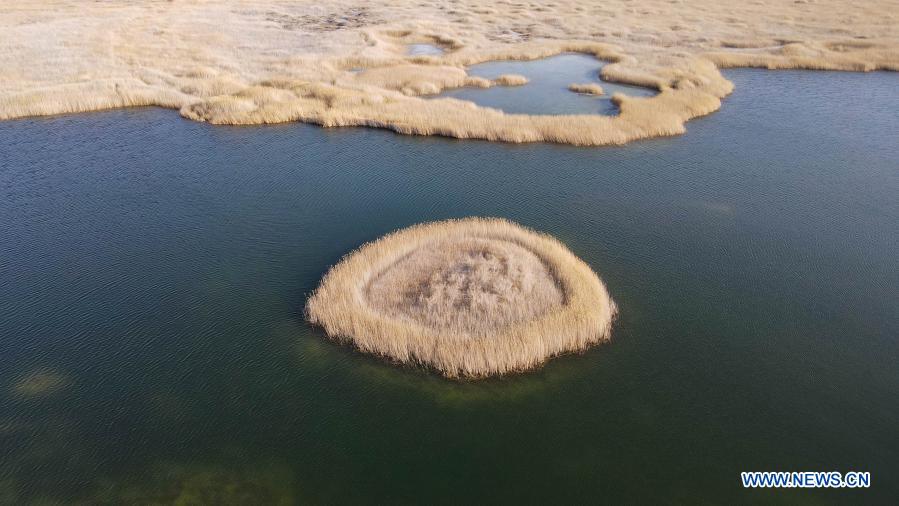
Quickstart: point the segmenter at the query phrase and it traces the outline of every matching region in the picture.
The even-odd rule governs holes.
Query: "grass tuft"
[[[521,75],[515,74],[503,74],[494,79],[494,84],[502,86],[521,86],[527,84],[529,81],[527,77]]]
[[[573,92],[577,93],[600,96],[604,94],[604,90],[600,85],[593,83],[587,83],[585,84],[573,84],[569,85],[568,89]]]

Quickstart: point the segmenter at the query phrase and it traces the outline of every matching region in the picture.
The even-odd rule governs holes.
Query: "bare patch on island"
[[[563,292],[543,261],[528,249],[509,241],[474,237],[435,242],[420,247],[378,275],[368,286],[365,296],[373,309],[392,318],[407,320],[427,327],[452,330],[466,336],[482,336],[504,326],[529,320],[542,315],[563,304]]]
[[[481,377],[533,369],[555,355],[584,350],[592,345],[608,340],[616,307],[598,276],[559,241],[502,219],[469,218],[416,225],[385,236],[356,250],[330,270],[307,303],[306,314],[311,323],[321,326],[332,339],[351,343],[362,351],[383,356],[398,362],[425,365],[448,377]]]

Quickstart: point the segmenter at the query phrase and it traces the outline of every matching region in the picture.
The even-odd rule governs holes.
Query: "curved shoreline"
[[[426,366],[448,377],[480,378],[534,369],[556,355],[583,350],[608,340],[617,309],[604,285],[590,267],[552,237],[522,227],[504,219],[470,218],[419,224],[386,235],[355,250],[330,269],[306,304],[307,321],[322,327],[330,338],[354,345],[357,349],[401,363]]]
[[[744,67],[818,69],[856,71],[899,70],[899,41],[885,35],[873,12],[866,13],[858,35],[821,40],[793,37],[732,38],[727,27],[730,18],[702,20],[723,32],[718,39],[691,41],[689,47],[640,43],[640,37],[632,33],[623,43],[614,33],[602,35],[582,14],[567,27],[537,21],[527,9],[506,11],[469,6],[466,17],[441,11],[438,3],[417,9],[400,0],[367,7],[349,0],[332,7],[344,17],[317,16],[314,6],[269,0],[251,2],[259,9],[239,9],[239,4],[211,5],[189,1],[171,6],[133,6],[124,2],[103,6],[77,6],[80,17],[71,23],[63,16],[76,14],[72,3],[60,0],[54,9],[26,5],[0,8],[0,42],[10,50],[0,61],[9,72],[0,81],[0,119],[151,105],[179,110],[184,118],[216,124],[245,125],[300,121],[328,127],[365,126],[389,129],[399,133],[511,142],[550,142],[587,146],[622,144],[638,139],[683,134],[688,120],[716,111],[734,86],[719,73],[719,68]],[[507,84],[468,76],[466,66],[494,60],[534,60],[565,52],[587,53],[608,62],[599,73],[603,80],[653,88],[660,92],[652,97],[612,96],[621,111],[617,116],[508,114],[450,98],[425,100],[420,97],[460,86],[486,87]],[[488,30],[503,24],[506,16],[531,19],[535,35],[507,41]],[[682,28],[660,28],[665,6],[656,14],[633,18],[632,24],[649,23],[646,33],[677,40],[693,33]],[[537,2],[533,10],[574,16],[593,7],[584,2],[543,6]],[[404,48],[415,43],[437,44],[445,51],[442,55],[408,56]],[[836,5],[818,6],[828,14],[821,27],[840,20]],[[759,9],[751,14],[773,24],[778,13]],[[779,6],[785,12],[803,16],[802,5]],[[122,18],[123,27],[107,26],[103,17]],[[59,44],[44,48],[41,36],[60,39]],[[221,18],[222,24],[203,23],[204,16]],[[60,35],[50,31],[59,24],[69,28]],[[246,54],[236,58],[232,49],[245,47]],[[586,33],[615,43],[581,38]],[[303,40],[294,48],[286,35]],[[39,72],[49,61],[60,65]],[[697,10],[706,0],[689,5]],[[666,15],[677,20],[676,10]]]

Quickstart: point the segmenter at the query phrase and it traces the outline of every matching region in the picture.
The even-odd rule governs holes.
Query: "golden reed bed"
[[[684,133],[687,120],[716,111],[733,86],[717,68],[742,66],[863,71],[899,69],[899,3],[895,0],[683,0],[533,1],[343,0],[316,2],[309,0],[112,0],[101,2],[74,0],[19,0],[0,3],[0,119],[146,105],[176,108],[186,118],[218,124],[253,124],[301,121],[329,127],[357,125],[386,128],[405,134],[436,135],[515,142],[546,141],[582,145],[621,144],[635,139]],[[522,83],[512,76],[494,82],[466,75],[465,66],[490,60],[541,58],[567,51],[584,52],[611,63],[601,68],[602,79],[658,89],[654,97],[612,96],[620,108],[619,116],[542,116],[511,114],[452,99],[425,100],[421,97],[454,87]],[[413,43],[431,43],[446,49],[442,56],[407,56],[406,47]]]
[[[501,219],[470,218],[421,224],[398,231],[360,247],[331,269],[307,303],[307,320],[323,327],[329,336],[341,342],[350,342],[362,351],[383,356],[398,362],[424,365],[450,377],[481,377],[535,368],[554,355],[582,350],[608,339],[617,308],[597,275],[557,240]]]

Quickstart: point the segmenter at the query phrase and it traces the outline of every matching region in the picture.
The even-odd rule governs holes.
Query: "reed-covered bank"
[[[374,3],[349,0],[321,4],[278,0],[209,3],[190,0],[164,3],[44,1],[29,0],[0,6],[0,119],[148,105],[179,109],[184,117],[216,124],[256,124],[301,121],[329,127],[362,126],[385,128],[401,133],[516,142],[544,141],[580,145],[622,144],[637,139],[684,133],[687,120],[716,111],[733,85],[718,72],[719,67],[745,66],[862,71],[899,69],[895,13],[875,0],[857,2],[848,18],[845,3],[833,0],[805,3],[748,4],[734,1],[645,2],[638,8],[623,0],[595,4],[587,1],[504,3],[485,8],[481,2],[459,2],[449,11],[442,2],[385,1]],[[425,100],[421,97],[459,86],[523,85],[517,76],[491,82],[467,76],[465,66],[490,60],[542,58],[566,51],[584,52],[610,63],[600,70],[604,80],[649,87],[661,91],[651,98],[614,97],[621,111],[618,116],[548,117],[505,113],[453,100]],[[409,44],[438,45],[444,52],[430,55],[408,55]]]

